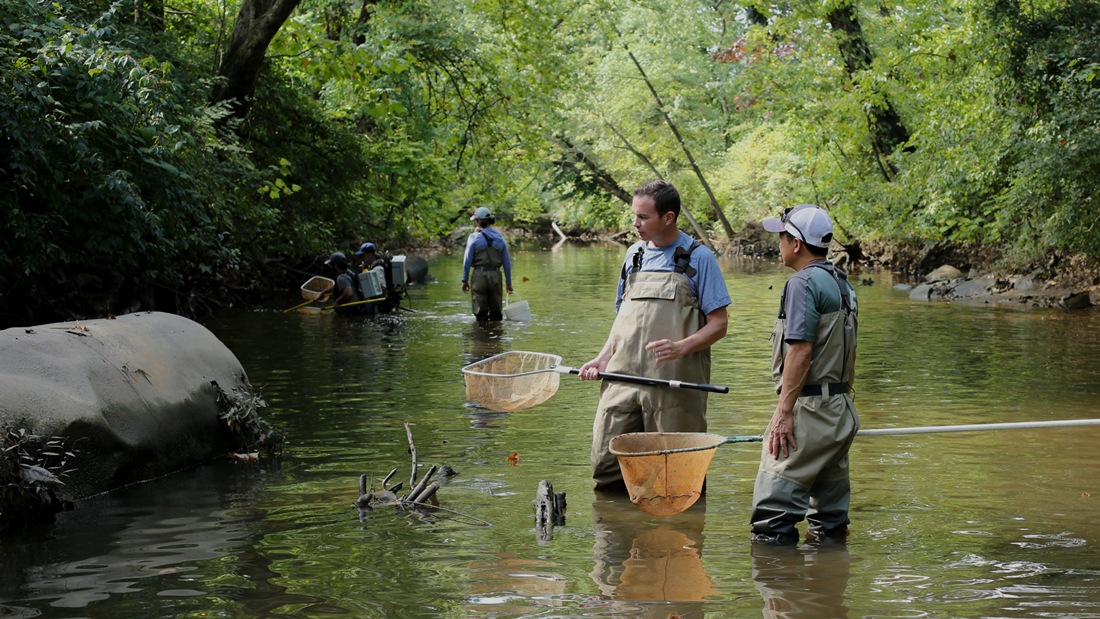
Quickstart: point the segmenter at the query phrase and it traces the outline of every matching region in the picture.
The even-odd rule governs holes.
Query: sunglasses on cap
[[[788,207],[783,210],[780,218],[781,222],[794,228],[798,233],[800,238],[798,239],[804,243],[806,242],[805,235],[797,225],[793,223],[790,217],[798,207]]]

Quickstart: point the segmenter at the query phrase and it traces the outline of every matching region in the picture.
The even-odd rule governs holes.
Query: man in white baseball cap
[[[502,321],[503,297],[501,287],[504,282],[509,295],[514,292],[511,279],[511,264],[507,242],[499,231],[491,227],[496,220],[488,207],[478,207],[470,218],[476,223],[477,230],[468,237],[462,270],[462,292],[471,294],[472,311],[478,321]],[[502,268],[504,277],[500,277]]]
[[[825,260],[834,231],[828,212],[814,205],[805,204],[785,210],[780,218],[763,220],[764,230],[780,233],[779,251],[784,265],[796,271],[785,284],[773,333],[772,378],[780,400],[764,436],[760,465],[754,488],[751,522],[754,543],[796,544],[799,536],[795,524],[805,518],[808,522],[807,534],[820,538],[842,538],[847,533],[850,492],[848,452],[860,424],[852,397],[858,312],[855,292],[844,273]]]

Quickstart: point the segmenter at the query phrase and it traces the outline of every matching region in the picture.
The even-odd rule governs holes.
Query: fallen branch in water
[[[404,425],[409,445],[409,451],[412,457],[412,471],[410,477],[410,491],[399,498],[397,494],[404,485],[403,481],[387,489],[386,485],[397,472],[396,468],[390,471],[380,484],[381,489],[376,489],[372,478],[368,489],[366,473],[359,477],[359,497],[353,505],[359,509],[361,518],[367,512],[377,507],[388,506],[415,508],[427,507],[444,511],[468,518],[488,526],[493,526],[491,523],[461,512],[440,507],[437,495],[440,488],[446,485],[448,479],[458,474],[448,465],[437,466],[433,465],[417,483],[416,477],[417,467],[417,453],[410,425],[407,421]],[[429,483],[437,471],[442,480]]]

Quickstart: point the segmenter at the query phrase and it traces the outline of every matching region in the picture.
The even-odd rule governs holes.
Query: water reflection
[[[70,560],[54,562],[43,568],[20,571],[5,569],[4,592],[20,592],[10,606],[0,605],[0,616],[38,616],[38,611],[16,606],[24,602],[61,609],[93,607],[101,611],[112,603],[109,599],[202,598],[217,597],[233,601],[253,617],[287,604],[315,604],[324,602],[317,597],[288,593],[284,586],[273,584],[282,576],[271,569],[272,560],[249,545],[250,523],[264,515],[253,507],[263,473],[258,466],[211,464],[80,504],[81,514],[73,512],[62,515],[54,531],[65,541],[62,549],[55,540],[29,540],[26,549],[10,544],[4,552],[66,553]]]
[[[658,518],[640,511],[625,496],[598,495],[592,506],[593,524],[596,541],[593,549],[595,566],[590,576],[618,612],[638,613],[642,616],[666,618],[671,615],[702,617],[705,598],[718,594],[706,573],[702,560],[706,502],[703,498],[685,512],[671,517]]]
[[[473,321],[464,339],[463,354],[464,364],[473,363],[501,353],[505,352],[505,321]]]
[[[753,582],[764,600],[763,616],[767,619],[805,619],[848,618],[848,610],[844,605],[844,594],[848,583],[851,558],[846,544],[841,542],[797,546],[753,543],[751,550]]]
[[[553,597],[564,594],[567,581],[565,577],[547,568],[557,567],[557,563],[541,560],[517,559],[513,553],[497,553],[497,559],[486,561],[476,561],[468,563],[470,584],[467,591],[472,603],[466,607],[468,611],[498,613],[533,613],[544,607],[561,607],[563,602]],[[531,605],[532,601],[541,606]]]

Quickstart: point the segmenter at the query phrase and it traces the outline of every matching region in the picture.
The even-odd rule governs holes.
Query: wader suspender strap
[[[701,244],[697,239],[686,251],[683,247],[677,247],[674,253],[674,259],[675,267],[674,272],[686,275],[689,279],[694,277],[698,273],[690,264],[690,259],[691,253],[695,251]]]
[[[846,286],[847,282],[845,277],[842,283],[842,278],[838,275],[836,269],[831,265],[827,266],[820,264],[813,264],[812,266],[824,270],[831,275],[838,287],[840,294],[843,308],[845,312],[845,321],[842,328],[843,340],[843,348],[844,352],[842,357],[843,361],[841,376],[842,382],[847,382],[843,375],[848,372],[847,357],[848,326],[847,321],[852,312],[850,297],[849,292]]]
[[[493,238],[486,235],[482,229],[479,229],[475,234],[480,234],[485,241],[488,249],[492,249],[495,248],[494,242]],[[494,267],[484,267],[487,268],[503,268],[503,261],[500,266]],[[484,268],[482,267],[474,267],[477,268]]]
[[[361,286],[358,274],[349,268],[344,272],[351,277],[352,287],[355,292],[357,300],[361,301],[366,300],[362,292]]]
[[[633,256],[631,261],[632,269],[630,272],[639,272],[641,268],[642,256],[645,250],[644,246],[639,248],[637,252]],[[629,271],[625,260],[621,270],[620,279],[625,281]]]
[[[697,273],[697,270],[690,266],[690,255],[701,245],[700,241],[695,240],[689,248],[677,247],[674,253],[674,272],[686,275],[689,279],[694,277]],[[640,272],[642,264],[642,257],[645,250],[644,245],[634,254],[631,261],[632,265],[632,269],[630,273]],[[624,262],[621,272],[621,279],[625,280],[628,274],[627,267]]]

